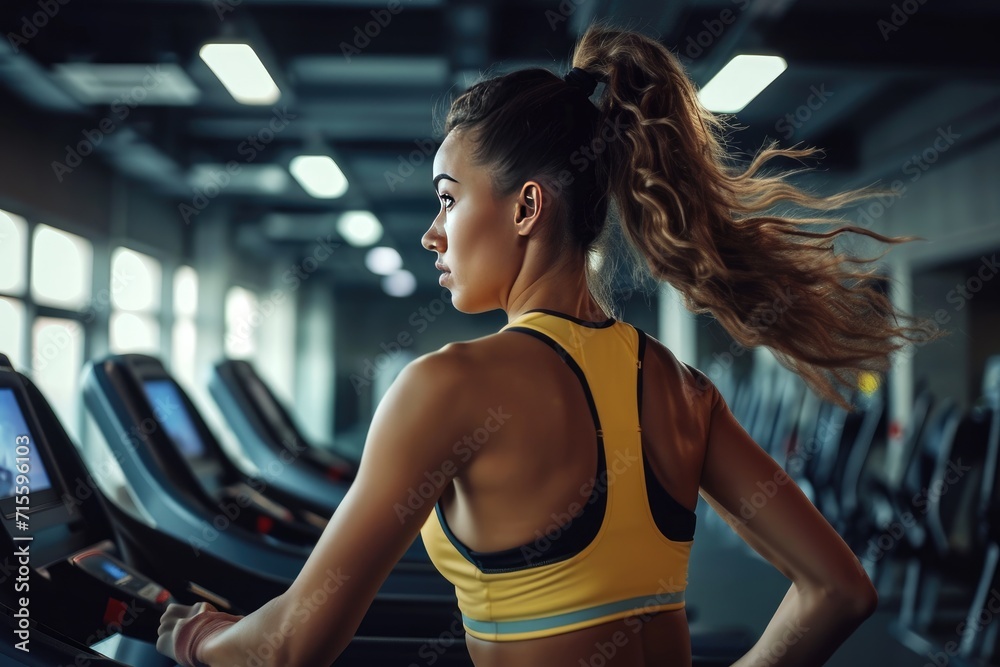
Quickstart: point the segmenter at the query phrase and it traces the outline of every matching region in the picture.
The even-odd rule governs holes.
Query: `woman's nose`
[[[437,226],[437,219],[435,219],[424,234],[421,239],[422,246],[429,251],[442,251],[441,244],[442,246],[443,236]]]

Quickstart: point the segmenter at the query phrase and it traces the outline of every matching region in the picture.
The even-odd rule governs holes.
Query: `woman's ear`
[[[529,181],[522,188],[515,203],[515,209],[514,222],[518,235],[527,236],[534,232],[539,221],[544,204],[542,189],[537,182]]]

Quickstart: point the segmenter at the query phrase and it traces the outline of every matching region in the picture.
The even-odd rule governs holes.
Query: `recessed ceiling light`
[[[333,159],[325,155],[300,155],[291,160],[289,168],[291,173],[307,193],[316,198],[336,198],[342,196],[349,186],[346,177]]]
[[[729,63],[699,91],[699,100],[708,110],[719,113],[734,113],[743,109],[787,68],[786,60],[777,56],[759,55],[737,55]]]
[[[58,63],[53,66],[53,78],[62,84],[83,104],[109,104],[126,105],[131,108],[141,105],[169,105],[180,106],[196,104],[201,92],[181,66],[169,63],[137,64],[115,64],[76,62],[72,63]]]
[[[402,265],[402,258],[395,249],[390,247],[381,246],[373,248],[366,253],[365,264],[369,270],[378,275],[389,275],[401,269]]]
[[[249,44],[227,43],[205,44],[200,50],[200,56],[234,98],[240,103],[252,105],[272,104],[280,98],[280,91],[255,52]]]
[[[396,297],[405,297],[411,295],[416,289],[416,280],[413,274],[405,269],[401,269],[389,275],[385,276],[382,280],[382,287],[386,294]]]
[[[372,245],[381,239],[383,231],[382,225],[370,211],[347,211],[340,216],[337,223],[337,232],[351,245],[357,247],[366,247]]]

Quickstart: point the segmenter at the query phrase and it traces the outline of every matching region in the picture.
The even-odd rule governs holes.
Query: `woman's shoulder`
[[[534,346],[528,337],[512,335],[508,332],[503,330],[472,339],[449,342],[437,350],[426,354],[417,359],[429,359],[432,364],[444,365],[475,372],[507,364],[523,350],[523,345],[527,342],[531,350]]]
[[[715,402],[718,390],[708,375],[697,368],[678,359],[671,349],[647,333],[648,339],[644,361],[644,371],[652,374],[658,381],[673,391],[669,392],[675,395],[679,392],[688,402]]]
[[[426,379],[439,379],[461,384],[470,389],[480,383],[470,384],[470,380],[488,380],[494,371],[513,370],[511,365],[516,358],[516,352],[511,349],[511,341],[505,340],[496,333],[470,340],[449,342],[437,350],[423,354],[409,364],[407,368],[414,367],[413,371]]]

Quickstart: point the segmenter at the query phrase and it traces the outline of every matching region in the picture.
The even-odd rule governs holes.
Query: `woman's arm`
[[[848,546],[793,481],[765,451],[757,445],[737,421],[716,388],[705,460],[701,481],[701,494],[746,542],[793,582],[790,588],[761,637],[749,653],[735,663],[733,667],[782,666],[815,666],[823,664],[861,623],[874,612],[877,605],[877,594],[860,563]]]
[[[408,364],[379,404],[368,435],[358,475],[290,589],[236,623],[208,637],[198,646],[196,658],[208,666],[242,664],[254,655],[264,664],[286,667],[328,665],[346,648],[382,583],[416,536],[442,491],[464,465],[452,448],[470,429],[464,426],[472,414],[470,392],[466,390],[469,373],[460,354],[451,346]]]

